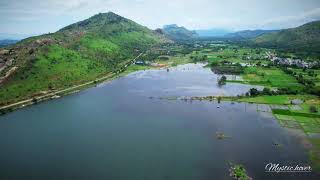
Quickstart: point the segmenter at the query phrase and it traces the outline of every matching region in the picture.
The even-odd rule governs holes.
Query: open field
[[[285,105],[289,105],[291,100],[295,99],[296,97],[297,96],[280,95],[278,96],[266,96],[248,97],[238,98],[237,101],[244,102],[254,103],[261,104],[272,104]]]
[[[297,80],[292,76],[286,73],[278,67],[272,66],[266,66],[271,63],[266,58],[266,52],[272,51],[267,49],[258,49],[246,48],[234,46],[228,45],[230,46],[221,46],[210,49],[205,49],[196,53],[199,54],[206,55],[208,59],[208,64],[218,64],[219,68],[225,67],[224,69],[232,65],[233,67],[236,62],[242,65],[244,70],[241,75],[243,80],[233,81],[235,80],[227,80],[230,82],[244,83],[245,84],[260,85],[271,88],[289,88],[300,91],[303,87],[303,85],[299,84]]]
[[[293,77],[289,75],[284,73],[281,69],[274,67],[269,68],[256,66],[254,67],[246,67],[245,70],[243,77],[243,83],[258,85],[261,85],[269,87],[284,88],[292,88],[297,90],[301,90],[302,89],[302,85],[297,82],[297,80]]]
[[[172,56],[168,56],[169,59],[168,60],[164,60],[157,58],[159,59],[155,59],[155,62],[162,64],[166,64],[168,66],[175,66],[183,64],[192,63],[192,60],[190,59],[190,55],[186,55],[178,54],[179,55]]]

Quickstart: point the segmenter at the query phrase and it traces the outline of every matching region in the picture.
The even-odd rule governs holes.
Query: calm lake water
[[[247,92],[252,86],[229,83],[221,88],[216,85],[217,76],[208,69],[203,69],[201,64],[180,66],[169,70],[156,70],[140,71],[127,76],[69,96],[28,107],[0,117],[0,179],[39,180],[73,179],[82,180],[92,179],[121,180],[196,180],[229,179],[229,163],[242,164],[246,167],[249,175],[255,179],[318,179],[314,173],[300,173],[292,174],[288,173],[276,174],[266,173],[264,168],[267,163],[279,163],[283,165],[309,165],[308,155],[304,145],[304,134],[282,128],[271,114],[257,111],[258,106],[253,104],[222,102],[217,109],[218,102],[205,102],[195,101],[191,102],[162,100],[148,97],[219,95],[234,95]],[[228,138],[219,141],[216,136],[217,131],[224,133]],[[274,143],[282,144],[281,148],[274,147]]]

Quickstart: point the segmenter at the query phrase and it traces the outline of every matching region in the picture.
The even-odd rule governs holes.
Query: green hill
[[[191,31],[187,29],[184,27],[180,27],[175,24],[171,24],[173,25],[168,25],[164,26],[163,30],[164,32],[170,39],[175,40],[188,40],[193,39],[198,37],[198,35],[195,31]]]
[[[253,42],[255,45],[275,48],[295,51],[299,51],[312,52],[320,53],[320,21],[315,21],[303,25],[296,28],[287,29],[276,32],[264,34],[254,39]]]
[[[273,32],[277,32],[277,30],[243,30],[245,31],[240,31],[232,33],[227,34],[223,37],[229,38],[244,39],[250,39],[255,38],[264,34]]]
[[[0,82],[0,103],[3,104],[34,96],[44,91],[51,91],[57,89],[62,89],[77,84],[89,81],[106,74],[119,67],[119,64],[133,58],[151,46],[169,42],[164,36],[158,33],[111,12],[107,13],[101,13],[83,21],[68,26],[55,33],[43,35],[26,39],[6,49],[0,49]]]

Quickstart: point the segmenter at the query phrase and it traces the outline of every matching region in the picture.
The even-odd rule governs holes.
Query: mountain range
[[[54,33],[31,37],[20,41],[5,48],[0,48],[0,106],[24,98],[32,97],[40,92],[46,92],[69,87],[78,84],[94,80],[118,69],[126,62],[154,46],[181,40],[198,40],[199,36],[196,31],[189,30],[184,27],[180,27],[174,24],[165,26],[163,29],[151,30],[130,20],[111,12],[107,13],[100,13],[82,21],[67,26]],[[316,21],[294,28],[277,31],[256,30],[254,31],[242,31],[225,35],[227,37],[239,38],[244,42],[255,47],[264,47],[315,52],[320,53],[320,21]]]
[[[242,31],[238,31],[233,33],[229,33],[223,36],[226,38],[244,39],[250,39],[255,38],[264,34],[275,32],[277,32],[280,30],[246,30]]]

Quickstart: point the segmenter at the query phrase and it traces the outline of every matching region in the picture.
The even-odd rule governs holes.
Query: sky
[[[86,19],[98,13],[111,11],[152,29],[158,28],[168,24],[176,24],[192,29],[202,29],[221,28],[235,31],[249,29],[278,29],[295,27],[314,20],[320,20],[320,0],[0,0],[0,34],[8,34],[33,35],[54,32],[72,23]]]

